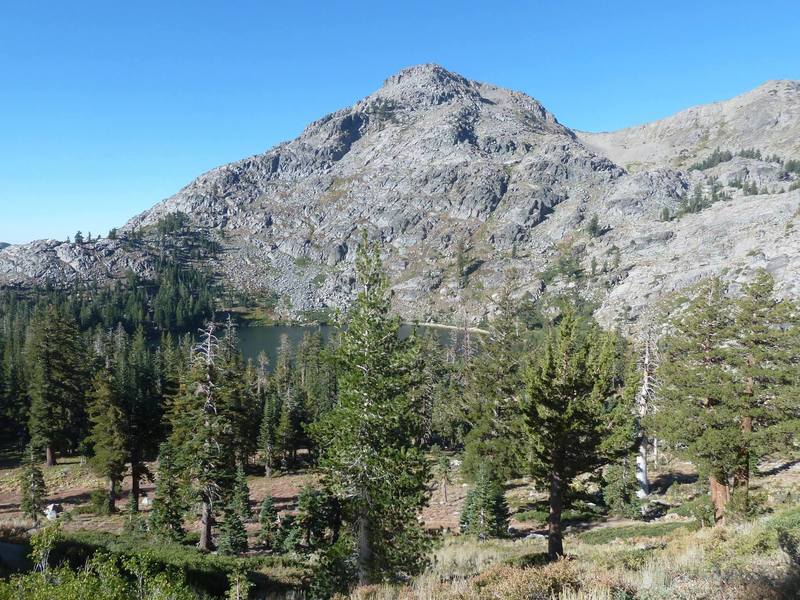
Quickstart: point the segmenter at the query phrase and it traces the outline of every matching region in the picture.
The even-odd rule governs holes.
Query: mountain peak
[[[428,63],[405,68],[386,79],[382,87],[377,93],[381,98],[394,101],[409,106],[442,104],[456,98],[477,95],[477,84],[456,73],[452,72],[437,64]]]
[[[777,79],[775,80],[769,80],[754,89],[753,91],[758,91],[760,90],[765,91],[777,90],[800,91],[800,81],[796,80],[782,79]]]
[[[402,84],[405,85],[411,84],[420,85],[431,84],[446,85],[450,84],[469,85],[469,81],[462,76],[446,69],[440,65],[433,63],[422,63],[424,64],[415,65],[404,68],[387,78],[384,82],[384,87],[391,87]]]

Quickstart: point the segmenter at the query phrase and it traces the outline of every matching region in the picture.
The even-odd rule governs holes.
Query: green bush
[[[627,570],[634,571],[640,570],[646,566],[649,561],[653,558],[656,548],[650,547],[644,548],[626,548],[617,552],[611,552],[603,554],[598,560],[598,564],[610,569],[616,568],[620,566]]]
[[[193,546],[176,543],[155,542],[142,535],[118,535],[102,532],[75,532],[63,534],[62,539],[56,543],[51,556],[51,564],[63,563],[74,569],[81,569],[93,555],[100,551],[108,552],[123,559],[135,557],[143,552],[147,553],[155,573],[175,569],[183,574],[190,585],[211,595],[221,596],[227,591],[229,578],[238,569],[244,568],[260,589],[288,590],[298,586],[304,574],[303,565],[289,557],[263,555],[255,557],[230,557],[204,553]],[[195,540],[197,536],[186,536]]]
[[[695,522],[674,522],[670,523],[647,524],[613,527],[607,527],[593,530],[580,534],[579,538],[585,543],[592,545],[606,544],[615,541],[636,538],[656,538],[669,536],[680,530],[691,531],[697,530],[700,526]]]
[[[350,535],[342,535],[336,542],[328,547],[322,554],[318,563],[314,569],[309,588],[309,600],[321,600],[330,598],[336,594],[345,594],[357,577],[356,555],[354,541]]]
[[[671,513],[694,519],[702,526],[713,526],[715,522],[714,508],[708,495],[702,495],[685,502],[669,511]]]
[[[788,556],[795,568],[800,568],[800,528],[796,528],[792,529],[778,529],[778,544],[781,549]]]
[[[109,514],[108,495],[107,490],[100,488],[92,490],[90,494],[90,500],[89,504],[91,512],[96,515],[105,516]]]
[[[634,519],[642,519],[642,501],[637,497],[638,485],[635,475],[635,468],[631,459],[626,462],[611,465],[603,472],[603,479],[602,490],[603,500],[613,514],[617,516]]]

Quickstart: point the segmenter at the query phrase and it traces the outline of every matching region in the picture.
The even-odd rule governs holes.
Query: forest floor
[[[714,598],[792,598],[771,593],[779,587],[774,577],[789,577],[792,568],[777,548],[775,528],[768,523],[788,510],[797,509],[800,496],[800,460],[776,460],[762,464],[751,483],[754,512],[750,521],[733,524],[722,533],[718,528],[702,528],[691,513],[680,509],[705,495],[705,481],[699,481],[690,464],[673,461],[651,471],[652,491],[650,501],[663,507],[662,515],[648,522],[610,515],[587,501],[565,513],[565,549],[576,562],[569,567],[570,574],[542,571],[557,578],[578,576],[603,588],[605,576],[614,573],[614,584],[638,589],[652,585],[643,579],[651,578],[662,595],[616,595],[605,593],[572,596],[556,593],[557,585],[544,597],[583,598],[706,598],[702,593],[676,595],[681,579],[691,580],[695,590],[714,590]],[[523,586],[542,584],[527,571],[540,563],[545,547],[546,496],[528,479],[513,480],[506,485],[506,498],[511,510],[510,539],[481,541],[457,535],[459,516],[470,485],[456,477],[445,487],[439,482],[430,482],[430,500],[422,515],[426,528],[442,533],[428,572],[408,585],[402,594],[395,588],[384,586],[356,592],[357,598],[484,598],[470,586],[500,569],[513,569],[501,577]],[[91,494],[104,486],[81,457],[60,457],[58,465],[43,469],[50,502],[60,503],[70,516],[62,525],[65,532],[122,533],[131,477],[125,477],[118,502],[119,513],[102,517],[91,511]],[[248,477],[254,519],[246,525],[254,547],[258,528],[257,509],[269,493],[281,513],[294,511],[301,488],[314,482],[318,476],[307,470],[282,473],[268,479],[254,466]],[[0,532],[28,529],[33,524],[21,514],[17,482],[21,469],[11,460],[0,460]],[[730,567],[734,575],[724,575],[735,580],[738,572],[758,581],[767,577],[769,590],[758,588],[753,596],[736,595],[741,588],[720,579],[721,569]],[[152,500],[154,483],[145,480],[140,489]],[[769,575],[753,575],[768,564],[776,565]],[[741,553],[748,557],[745,565],[736,562]],[[197,531],[197,523],[186,523],[188,531]],[[708,573],[717,573],[718,585]],[[143,505],[141,511],[146,514],[151,507]],[[700,561],[707,570],[699,572]]]

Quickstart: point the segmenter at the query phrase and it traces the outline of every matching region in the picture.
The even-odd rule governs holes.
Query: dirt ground
[[[68,511],[89,503],[91,492],[103,486],[103,481],[96,477],[81,457],[65,457],[55,467],[43,468],[48,493],[47,501],[60,503]],[[294,511],[301,488],[315,481],[316,475],[304,471],[281,474],[268,479],[254,469],[248,479],[254,521],[246,525],[253,535],[258,528],[256,516],[260,505],[267,494],[271,494],[279,513]],[[431,494],[428,506],[423,510],[422,518],[427,529],[457,532],[459,517],[469,486],[455,477],[453,482],[447,485],[447,501],[444,486],[439,482],[431,482],[429,487]],[[764,463],[752,481],[755,491],[767,481],[770,495],[796,492],[800,483],[800,461],[777,461]],[[20,511],[17,484],[19,468],[0,468],[0,527],[27,527],[31,524]],[[65,525],[67,530],[100,530],[116,532],[122,531],[130,486],[130,477],[126,477],[123,482],[117,515],[99,516],[76,511]],[[650,473],[655,494],[662,494],[673,483],[683,484],[697,482],[697,477],[688,463],[674,463]],[[512,508],[544,497],[528,480],[517,480],[507,485],[507,498]],[[516,521],[512,516],[511,526],[521,534],[538,531],[533,523]],[[152,499],[154,492],[154,482],[142,481],[141,491]],[[591,526],[610,526],[626,524],[627,520],[609,519]],[[188,531],[197,531],[197,523],[186,523]],[[146,514],[151,507],[142,505],[140,510]],[[155,465],[150,465],[151,470],[155,471]]]

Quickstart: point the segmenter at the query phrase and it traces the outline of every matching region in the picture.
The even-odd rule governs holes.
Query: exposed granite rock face
[[[787,291],[795,292],[800,241],[794,229],[786,225],[800,199],[800,192],[743,198],[736,188],[727,188],[734,199],[671,222],[659,221],[664,208],[674,211],[697,186],[708,187],[713,178],[724,185],[738,182],[773,183],[784,175],[775,164],[738,157],[705,173],[674,170],[675,158],[660,147],[652,151],[647,128],[640,144],[635,133],[576,135],[529,95],[467,80],[436,65],[420,65],[391,76],[379,90],[354,105],[313,122],[298,138],[261,154],[209,171],[169,198],[130,220],[120,231],[121,236],[152,226],[169,213],[183,211],[195,226],[218,240],[225,249],[212,264],[226,283],[247,292],[278,294],[280,311],[289,316],[324,307],[346,307],[353,294],[353,264],[361,230],[382,241],[398,308],[408,319],[451,320],[464,315],[475,320],[493,312],[501,288],[507,284],[519,295],[576,286],[574,279],[552,270],[567,255],[583,268],[582,289],[601,303],[600,315],[608,322],[620,315],[636,316],[659,295],[727,267],[745,271],[761,263],[773,269]],[[78,246],[46,240],[0,250],[0,281],[11,283],[47,279],[66,283],[82,278],[120,277],[128,268],[146,274],[155,261],[144,249],[103,240]],[[782,81],[774,95],[765,86],[741,98],[766,96],[766,100],[742,100],[719,109],[702,107],[667,128],[671,140],[697,120],[723,117],[730,128],[744,129],[751,118],[739,112],[792,103],[798,86]],[[780,132],[800,127],[800,113],[789,107],[774,128],[776,148],[743,141],[741,147],[758,147],[763,152],[789,151],[794,142]],[[629,173],[617,164],[629,158],[621,140],[648,166]],[[596,215],[603,235],[590,237],[585,226]]]
[[[147,276],[154,274],[155,258],[145,251],[126,246],[121,241],[104,239],[97,240],[90,243],[77,244],[48,239],[17,245],[10,245],[0,250],[0,281],[6,284],[21,285],[37,282],[41,283],[47,281],[64,284],[93,280],[100,281],[121,277],[131,271],[139,275]]]
[[[591,133],[578,131],[577,136],[590,148],[631,170],[651,168],[655,166],[687,167],[693,162],[708,155],[717,147],[734,151],[751,148],[770,154],[774,153],[784,158],[797,158],[800,154],[800,81],[777,80],[767,82],[751,91],[729,100],[693,107],[661,120],[613,132]]]

